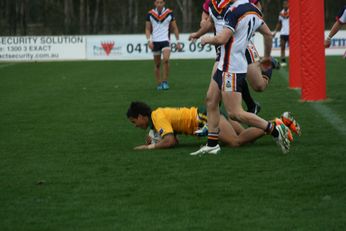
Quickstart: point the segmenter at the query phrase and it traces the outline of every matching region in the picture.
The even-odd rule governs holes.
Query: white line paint
[[[313,102],[309,103],[312,108],[313,108],[323,117],[341,134],[345,136],[346,136],[346,127],[345,123],[341,117],[327,106],[321,103],[317,102]]]
[[[346,136],[346,124],[342,118],[334,111],[331,108],[320,102],[308,102],[308,104],[324,118],[332,127],[338,131],[341,135]],[[286,80],[288,84],[288,71],[281,68],[280,73]],[[296,93],[297,92],[300,96],[300,89],[294,89]]]

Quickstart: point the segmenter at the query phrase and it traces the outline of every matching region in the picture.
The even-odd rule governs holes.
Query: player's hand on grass
[[[148,149],[148,145],[141,145],[134,147],[134,150],[144,150]]]
[[[134,147],[134,150],[145,150],[154,149],[155,148],[155,144],[151,144],[147,145],[141,145]]]

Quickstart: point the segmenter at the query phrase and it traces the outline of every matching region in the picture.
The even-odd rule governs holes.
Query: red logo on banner
[[[102,47],[107,55],[108,56],[113,48],[115,43],[113,42],[105,42],[101,43]]]

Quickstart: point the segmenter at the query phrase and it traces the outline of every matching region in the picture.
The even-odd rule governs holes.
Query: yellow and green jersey
[[[152,112],[151,116],[152,126],[160,135],[162,137],[168,134],[180,134],[193,135],[193,132],[198,129],[199,123],[198,111],[197,107],[185,108],[187,107],[175,108],[171,108],[167,107],[165,108],[158,108]]]

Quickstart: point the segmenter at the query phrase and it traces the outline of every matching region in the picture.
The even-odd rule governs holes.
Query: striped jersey
[[[223,30],[224,22],[224,17],[230,6],[230,5],[234,4],[232,2],[232,0],[220,0],[222,1],[211,0],[209,4],[209,14],[212,19],[213,20],[216,34],[217,34]]]
[[[262,14],[258,8],[251,3],[247,3],[243,4],[241,1],[237,1],[231,6],[225,16],[225,27],[233,31],[233,35],[228,42],[221,47],[221,57],[218,65],[218,69],[224,72],[235,73],[246,73],[248,64],[245,55],[245,51],[248,44],[251,39],[254,32],[264,23],[262,18]]]
[[[340,11],[338,15],[336,16],[336,20],[337,20],[342,24],[346,24],[346,4]]]
[[[159,12],[156,8],[151,10],[150,10],[147,15],[146,20],[150,22],[152,26],[152,41],[157,42],[165,41],[169,41],[170,39],[170,33],[169,31],[170,23],[175,20],[175,18],[173,14],[173,11],[168,8],[163,8],[161,12]]]
[[[281,22],[282,26],[280,31],[280,35],[289,35],[289,9],[286,10],[284,9],[283,8],[279,15],[279,21]]]

